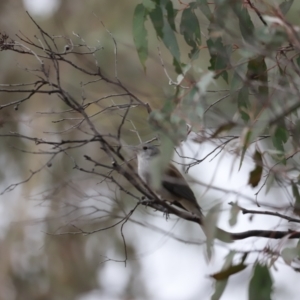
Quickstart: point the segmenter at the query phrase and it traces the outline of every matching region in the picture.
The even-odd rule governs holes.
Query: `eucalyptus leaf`
[[[228,280],[228,278],[220,281],[216,281],[215,284],[215,291],[211,298],[211,300],[217,300],[221,299],[221,297],[226,287]],[[236,252],[231,250],[228,254],[225,259],[225,261],[221,270],[225,270],[229,268],[232,265],[233,259],[236,253],[234,253]]]
[[[183,10],[180,25],[180,33],[183,35],[186,42],[192,49],[189,55],[190,58],[193,57],[195,58],[194,54],[199,52],[199,47],[201,44],[201,35],[199,22],[197,17],[195,14],[194,10],[191,6]]]
[[[221,206],[220,202],[219,204],[214,205],[208,212],[203,222],[204,224],[204,230],[207,238],[206,243],[207,254],[209,259],[211,259],[212,255],[214,240],[216,236],[217,232],[217,225],[219,217]]]
[[[135,9],[133,19],[133,37],[140,61],[145,70],[146,68],[145,63],[148,56],[148,46],[147,31],[145,27],[145,23],[148,13],[146,9],[142,4],[138,4]]]
[[[249,295],[248,299],[251,300],[256,300],[260,299],[267,300],[271,300],[272,289],[273,285],[273,281],[270,274],[270,271],[267,266],[256,263],[253,268],[253,273],[252,277],[250,281],[249,290]]]
[[[208,1],[206,0],[196,0],[196,2],[201,11],[208,20],[211,21],[213,16],[213,15],[208,4]]]
[[[290,248],[292,247],[290,247],[284,248],[281,252],[282,257],[284,261],[287,265],[291,265],[294,259],[299,258],[300,254],[300,249],[297,245],[297,247]]]
[[[238,207],[237,203],[231,203],[230,216],[229,222],[230,226],[232,226],[236,225],[237,221],[238,213],[239,215],[240,210],[239,205]]]
[[[226,71],[228,61],[227,52],[227,48],[224,46],[223,41],[221,37],[217,37],[219,38],[209,38],[206,43],[211,57],[210,60],[210,66],[207,68],[210,70],[215,71],[216,75],[215,78],[218,78],[220,75],[228,84],[228,76],[227,69]]]
[[[263,167],[263,162],[261,153],[257,150],[256,149],[255,155],[254,153],[253,159],[255,163],[255,168],[250,172],[249,176],[248,185],[249,183],[252,187],[256,187],[259,183],[261,179],[262,175]]]
[[[284,15],[287,14],[287,13],[290,9],[294,1],[295,0],[286,0],[286,1],[284,0],[279,6],[279,7],[281,11]]]

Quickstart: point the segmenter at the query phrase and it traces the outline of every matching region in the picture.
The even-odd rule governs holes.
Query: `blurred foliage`
[[[88,103],[83,110],[97,130],[111,142],[112,147],[124,146],[115,160],[120,163],[122,155],[128,159],[134,157],[125,145],[135,145],[159,137],[166,152],[166,163],[170,160],[174,145],[178,146],[191,130],[204,141],[212,141],[221,152],[231,139],[239,139],[235,152],[242,166],[246,157],[253,159],[255,166],[249,174],[249,185],[261,188],[275,182],[289,193],[293,200],[288,203],[294,214],[299,214],[299,124],[300,40],[297,14],[300,9],[298,1],[266,1],[199,0],[186,2],[166,0],[120,1],[90,1],[63,0],[58,9],[51,17],[31,16],[50,35],[56,37],[58,57],[70,58],[78,68],[59,60],[60,86],[79,102]],[[2,37],[1,72],[0,128],[2,161],[0,172],[4,213],[3,231],[0,242],[0,299],[75,299],[93,290],[98,290],[101,295],[123,299],[151,299],[142,277],[134,226],[149,227],[147,219],[151,213],[143,208],[138,209],[130,220],[126,220],[136,203],[131,193],[133,189],[120,175],[104,174],[103,164],[112,165],[113,159],[105,153],[91,133],[91,124],[86,123],[79,111],[71,110],[67,102],[52,92],[35,94],[27,101],[28,94],[6,89],[5,85],[24,84],[23,88],[43,77],[38,60],[31,52],[23,55],[2,47],[10,41],[3,34],[14,40],[29,39],[42,46],[43,42],[37,27],[27,14],[19,1],[2,0],[0,4],[0,20]],[[249,299],[271,299],[273,283],[268,264],[256,262],[253,266],[253,275],[249,284]],[[221,299],[229,277],[243,271],[247,267],[246,254],[239,263],[233,262],[236,252],[230,250],[221,271],[211,276],[217,281],[212,299]],[[103,277],[106,265],[102,262],[130,264],[126,269],[127,281],[120,292],[108,287]],[[296,270],[293,264],[299,256],[299,246],[283,248],[281,255],[285,263]],[[49,80],[56,81],[55,62],[51,58],[42,60]],[[71,48],[74,43],[84,52],[99,46],[93,55],[82,55],[76,52],[65,53],[66,45]],[[80,71],[80,67],[88,69],[92,73],[98,68],[105,75],[101,78]],[[235,205],[230,223],[235,224],[240,210]],[[82,139],[82,143],[63,149],[64,143]],[[35,52],[42,57],[47,51],[42,47]],[[115,182],[121,182],[128,190],[116,186]],[[255,146],[254,154],[249,151],[250,144]],[[153,230],[159,232],[160,228],[153,226]],[[29,135],[33,139],[21,139]]]

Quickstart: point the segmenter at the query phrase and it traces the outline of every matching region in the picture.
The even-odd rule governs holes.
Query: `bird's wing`
[[[171,165],[169,166],[165,173],[166,174],[162,179],[162,186],[166,189],[172,194],[180,198],[184,198],[189,201],[197,203],[196,197],[186,181],[182,175],[177,169],[175,166]]]

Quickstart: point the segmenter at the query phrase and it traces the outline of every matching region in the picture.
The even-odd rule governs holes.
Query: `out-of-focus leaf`
[[[183,10],[180,25],[180,32],[184,37],[185,40],[188,45],[192,48],[190,53],[189,54],[189,58],[194,57],[195,53],[199,52],[199,47],[201,44],[201,35],[199,22],[197,17],[195,14],[194,10],[190,5],[189,7]]]
[[[175,59],[179,62],[180,62],[180,52],[176,37],[174,32],[168,22],[164,22],[163,33],[163,39],[162,39],[165,45]]]
[[[171,99],[165,100],[165,104],[161,110],[155,110],[150,113],[148,120],[150,126],[156,131],[167,136],[172,140],[173,144],[177,145],[179,141],[185,140],[187,132],[186,127],[186,122],[179,116],[178,116],[173,112],[176,107],[176,103]]]
[[[258,88],[258,95],[265,98],[268,97],[268,77],[267,66],[265,62],[265,57],[263,56],[257,56],[257,57],[250,59],[248,63],[247,78],[250,80],[254,80],[259,81],[262,83]]]
[[[294,259],[299,258],[300,254],[300,249],[298,244],[296,247],[289,247],[285,248],[281,251],[281,255],[283,259],[287,265],[291,265]]]
[[[237,218],[240,211],[240,209],[238,205],[236,204],[238,203],[230,203],[231,205],[230,213],[230,217],[229,222],[230,226],[234,226],[237,222]]]
[[[278,78],[278,84],[283,87],[287,87],[289,86],[289,82],[288,77],[286,73],[281,67],[282,66],[278,66],[278,68],[280,75]]]
[[[248,113],[248,110],[250,106],[249,97],[249,91],[248,86],[245,85],[239,90],[237,100],[238,104],[238,108],[242,119],[247,123],[249,121],[250,117]]]
[[[232,95],[236,92],[240,90],[244,84],[244,79],[246,75],[247,71],[247,66],[245,63],[245,57],[244,57],[237,61],[237,65],[234,69],[234,72],[231,80],[230,87],[230,92]],[[242,50],[240,50],[239,53],[241,56],[246,55],[246,53]],[[248,54],[251,55],[252,58],[252,54]]]
[[[206,242],[206,246],[208,258],[210,260],[212,256],[212,253],[214,241],[217,231],[217,224],[221,207],[221,203],[214,205],[208,212],[203,222],[204,226],[204,230],[207,238]]]
[[[256,187],[260,181],[261,179],[263,168],[263,163],[262,156],[260,152],[256,150],[255,155],[254,153],[253,159],[255,163],[255,168],[250,173],[248,184],[249,184],[253,187]]]
[[[271,297],[273,281],[271,277],[269,269],[265,266],[261,265],[257,262],[254,266],[254,272],[249,285],[249,295],[248,299],[251,300],[256,300],[260,299],[267,300],[271,300]]]
[[[185,95],[181,102],[180,114],[184,119],[188,119],[189,124],[200,124],[202,121],[205,108],[204,107],[203,97],[205,97],[207,89],[210,83],[214,82],[214,72],[209,71],[202,75],[196,84],[190,89],[188,93],[184,93]],[[189,67],[184,68],[188,69]]]
[[[163,39],[163,29],[164,23],[163,12],[161,6],[156,4],[155,9],[151,10],[151,11],[149,14],[150,18],[156,32],[157,36],[161,39]]]
[[[290,9],[294,1],[295,0],[289,0],[282,2],[279,6],[279,7],[281,11],[284,15],[287,14],[287,13]]]
[[[206,17],[209,21],[211,21],[213,16],[210,9],[208,5],[208,1],[206,0],[196,0],[196,2],[201,11]]]
[[[284,145],[287,141],[289,136],[289,134],[286,128],[284,121],[281,121],[277,124],[276,125],[275,130],[271,130],[272,140],[272,142],[274,146],[279,152],[277,159],[283,163],[284,164],[286,164],[286,161],[284,153]]]
[[[167,13],[167,19],[170,26],[174,32],[176,32],[175,19],[175,18],[177,14],[177,10],[174,10],[173,6],[173,2],[168,0],[165,6]]]
[[[228,20],[228,13],[232,4],[232,2],[230,3],[226,0],[215,0],[215,7],[213,11],[213,15],[212,19],[214,23],[215,23],[221,28],[226,28],[226,20]]]
[[[267,195],[273,185],[275,179],[275,175],[273,173],[269,173],[266,183],[265,195]]]
[[[148,14],[146,9],[145,8],[142,4],[138,4],[135,9],[133,19],[133,37],[140,61],[145,71],[146,68],[145,63],[148,56],[148,48],[147,31],[145,27],[145,22]]]
[[[214,133],[213,133],[211,137],[214,138],[218,136],[219,136],[219,134],[225,131],[229,131],[237,125],[237,124],[233,122],[229,122],[227,123],[222,125],[218,127]]]
[[[216,281],[215,287],[215,291],[211,298],[211,300],[217,300],[221,299],[221,297],[226,287],[228,280],[223,280],[221,281]]]
[[[299,68],[300,68],[300,55],[298,55],[297,59],[296,57],[296,62]]]
[[[212,275],[209,276],[213,278],[216,280],[221,281],[229,278],[230,276],[240,272],[244,270],[247,266],[248,265],[243,264],[240,264],[236,265],[232,265],[228,268]]]
[[[166,115],[171,115],[171,114],[176,107],[176,103],[173,99],[169,98],[164,101],[164,104],[161,110],[162,113]]]
[[[295,124],[291,131],[292,135],[292,141],[295,148],[296,150],[299,147],[300,143],[300,120],[298,120],[300,119],[296,120]]]
[[[300,196],[299,191],[297,186],[293,181],[292,184],[292,189],[293,195],[295,199],[294,208],[294,210],[293,210],[296,215],[300,215]]]
[[[175,72],[178,74],[182,74],[183,72],[182,68],[181,64],[182,65],[177,59],[173,57],[173,65],[175,69]]]
[[[234,72],[234,73],[231,80],[230,87],[230,92],[232,99],[236,104],[237,102],[239,112],[241,117],[245,122],[247,124],[250,118],[249,113],[250,107],[249,94],[249,90],[248,86],[244,84],[244,80],[243,79],[247,71],[247,67],[244,63],[244,58],[238,62],[238,66]]]
[[[171,9],[174,7],[170,0],[165,1],[157,1],[155,9],[150,12],[149,13],[150,18],[153,25],[155,29],[157,36],[162,40],[164,44],[173,56],[173,63],[175,70],[178,74],[182,72],[180,64],[180,52],[176,37],[174,32],[176,31],[175,25],[173,23],[175,16],[175,11]]]
[[[241,88],[243,84],[243,80],[242,79],[238,73],[238,72],[235,71],[232,77],[230,87],[230,92],[233,94],[234,93]]]
[[[250,17],[249,13],[247,9],[243,4],[242,2],[236,1],[231,6],[234,12],[237,16],[239,21],[239,27],[244,40],[251,42],[252,40],[254,30],[254,26]]]
[[[142,5],[149,11],[151,11],[156,8],[154,7],[156,6],[154,1],[150,0],[142,0]]]
[[[227,54],[227,49],[224,45],[221,37],[217,37],[219,38],[209,38],[207,41],[207,46],[211,57],[210,60],[210,66],[207,68],[216,72],[216,77],[217,79],[220,75],[228,84],[228,74],[226,70],[227,66],[228,59]]]
[[[260,27],[255,30],[255,38],[256,42],[261,43],[264,45],[266,51],[275,51],[285,43],[288,42],[288,36],[282,27],[277,27],[270,29],[270,26],[266,27]],[[273,25],[276,26],[277,22]]]
[[[204,111],[203,102],[203,96],[199,90],[198,86],[196,84],[194,87],[190,89],[189,93],[187,93],[181,102],[181,104],[180,115],[184,117],[183,118],[188,120],[189,123],[194,124],[194,123],[199,124],[202,120]]]
[[[221,299],[221,297],[226,287],[228,280],[229,279],[223,279],[225,280],[217,281],[216,280],[215,287],[215,291],[211,298],[211,300],[217,300]],[[232,264],[232,263],[235,253],[234,251],[230,251],[228,255],[226,257],[222,270],[225,270],[229,268]]]
[[[245,154],[250,142],[250,137],[251,139],[252,132],[249,128],[245,128],[243,134],[242,133],[243,141],[243,145],[242,150],[240,163],[239,167],[239,171],[242,165],[242,163],[244,159]]]

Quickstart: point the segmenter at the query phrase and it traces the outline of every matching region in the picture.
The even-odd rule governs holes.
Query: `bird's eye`
[[[147,150],[149,148],[147,146],[143,146],[143,150]]]

